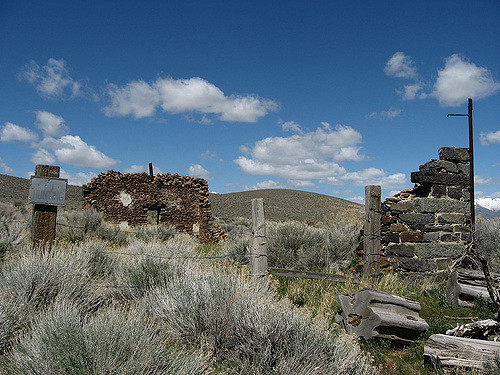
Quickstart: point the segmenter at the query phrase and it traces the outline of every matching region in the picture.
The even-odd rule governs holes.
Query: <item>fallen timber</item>
[[[454,306],[472,307],[474,299],[481,299],[490,300],[490,296],[486,286],[486,283],[483,272],[478,270],[464,269],[459,268],[451,272],[451,273],[447,281],[447,289],[446,296],[447,302]],[[497,286],[500,285],[500,275],[496,274],[492,274],[492,278]]]
[[[483,369],[486,362],[494,360],[496,356],[500,356],[500,342],[491,341],[466,338],[451,336],[440,334],[433,334],[427,341],[424,348],[424,360],[438,368],[445,367],[454,367]]]
[[[375,337],[387,339],[404,344],[410,344],[419,339],[429,328],[427,322],[418,315],[421,308],[420,304],[413,300],[399,296],[371,289],[364,289],[353,295],[345,294],[339,294],[336,298],[341,311],[337,317],[337,321],[343,326],[348,333],[367,340]]]

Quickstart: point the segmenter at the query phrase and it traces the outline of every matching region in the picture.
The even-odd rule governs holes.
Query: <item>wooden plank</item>
[[[293,278],[301,278],[308,279],[323,280],[339,282],[345,282],[349,279],[346,276],[342,275],[329,274],[313,272],[296,270],[292,270],[276,268],[269,268],[268,270],[270,274],[277,276]],[[354,279],[349,280],[354,283],[359,283],[359,280]]]
[[[429,362],[443,366],[464,367],[482,369],[485,362],[493,359],[500,354],[500,342],[464,338],[439,334],[433,334],[427,341],[424,348],[424,359]]]
[[[56,230],[57,206],[39,204],[35,204],[33,209],[32,230],[32,237],[34,246],[47,246],[51,247],[53,241],[55,240]],[[61,169],[57,166],[41,165],[36,165],[35,170],[35,176],[42,177],[47,177],[58,178]]]
[[[263,202],[263,198],[258,198],[256,199],[252,199],[252,237],[250,243],[250,260],[251,274],[255,276],[262,276],[267,275],[268,270],[267,251],[267,244],[265,220]]]
[[[365,206],[366,218],[364,228],[364,249],[363,272],[364,278],[377,277],[380,275],[380,240],[381,230],[380,221],[381,199],[381,186],[377,185],[369,185],[365,187]]]

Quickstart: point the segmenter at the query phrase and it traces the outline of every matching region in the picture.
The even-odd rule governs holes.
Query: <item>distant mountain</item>
[[[364,206],[350,201],[326,195],[297,190],[285,189],[265,189],[223,194],[210,194],[210,198],[213,215],[217,217],[224,218],[242,217],[251,218],[251,200],[255,198],[263,198],[265,215],[266,219],[277,221],[293,220],[313,223],[322,221],[335,215],[344,215],[349,216],[354,215],[360,217],[364,216]]]
[[[479,216],[483,217],[485,219],[495,219],[500,218],[500,211],[496,211],[490,210],[478,204],[476,204],[476,215]]]

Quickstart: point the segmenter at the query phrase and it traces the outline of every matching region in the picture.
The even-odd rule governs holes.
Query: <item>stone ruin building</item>
[[[399,272],[423,272],[432,273],[447,269],[451,262],[463,254],[467,243],[471,238],[471,231],[469,179],[470,171],[468,148],[439,148],[439,160],[432,160],[419,167],[419,171],[411,173],[411,181],[416,184],[413,189],[405,190],[384,201],[381,206],[381,252],[383,256],[381,266],[391,268]]]
[[[223,239],[225,235],[221,227],[215,224],[212,215],[207,182],[203,179],[175,174],[159,174],[155,176],[151,176],[146,173],[123,174],[119,172],[111,170],[100,174],[88,184],[83,186],[83,207],[92,207],[103,213],[104,219],[109,222],[134,226],[148,224],[171,224],[179,231],[198,237],[201,242],[215,242]]]

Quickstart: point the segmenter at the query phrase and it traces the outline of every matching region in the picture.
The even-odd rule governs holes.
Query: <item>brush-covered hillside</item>
[[[214,216],[222,218],[251,217],[251,198],[264,198],[266,218],[276,221],[293,220],[312,223],[325,220],[333,215],[344,214],[363,215],[363,206],[349,201],[325,195],[296,190],[280,189],[269,189],[223,194],[210,194],[210,199]],[[0,202],[27,202],[29,187],[29,180],[27,179],[0,174]],[[69,185],[67,196],[67,209],[78,209],[82,207],[82,187]]]
[[[275,221],[281,221],[292,220],[312,223],[324,220],[340,214],[353,215],[362,215],[364,211],[364,206],[342,199],[315,193],[297,190],[281,189],[268,189],[264,190],[259,190],[222,194],[210,194],[213,215],[220,218],[251,217],[251,200],[255,198],[264,198],[265,218]]]

